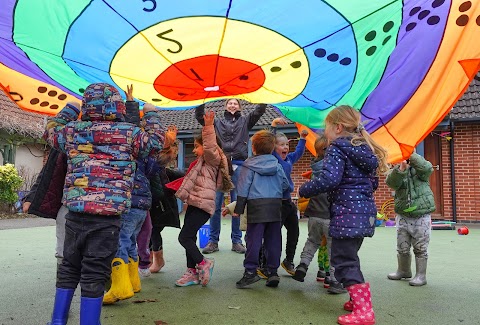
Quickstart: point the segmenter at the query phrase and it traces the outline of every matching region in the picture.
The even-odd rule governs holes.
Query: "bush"
[[[13,204],[18,200],[18,196],[17,192],[21,187],[23,182],[22,178],[18,174],[16,168],[11,164],[7,164],[0,167],[0,203],[5,205],[9,205]]]

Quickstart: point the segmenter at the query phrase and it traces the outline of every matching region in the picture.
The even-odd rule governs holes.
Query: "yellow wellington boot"
[[[133,290],[136,293],[141,291],[141,281],[139,276],[138,267],[139,263],[139,259],[137,256],[137,261],[135,261],[130,257],[129,256],[129,261],[128,268],[130,280]]]
[[[119,258],[114,258],[112,262],[111,286],[109,291],[104,295],[103,302],[106,305],[115,303],[117,301],[130,298],[134,296],[133,290],[129,275],[128,265],[124,263],[123,259]]]

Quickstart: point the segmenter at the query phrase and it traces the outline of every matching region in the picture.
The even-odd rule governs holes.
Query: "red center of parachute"
[[[260,88],[265,82],[265,75],[260,66],[243,60],[224,57],[217,55],[206,55],[181,61],[169,67],[156,78],[154,86],[158,93],[167,98],[178,101],[187,101],[210,98],[230,96],[254,92]]]

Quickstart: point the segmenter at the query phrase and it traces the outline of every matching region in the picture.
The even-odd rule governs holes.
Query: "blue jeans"
[[[121,215],[121,225],[119,237],[119,244],[117,252],[116,257],[122,258],[125,263],[128,263],[128,257],[131,257],[135,262],[138,258],[138,255],[136,243],[136,239],[147,216],[147,211],[139,209],[131,208],[129,212]]]
[[[221,223],[221,211],[224,200],[224,192],[217,192],[215,201],[216,207],[214,214],[210,217],[210,234],[209,241],[215,243],[219,242]],[[242,232],[240,229],[240,218],[232,218],[231,225],[232,223],[231,237],[232,243],[242,243]],[[237,196],[235,191],[232,190],[230,193],[231,201],[235,201]]]

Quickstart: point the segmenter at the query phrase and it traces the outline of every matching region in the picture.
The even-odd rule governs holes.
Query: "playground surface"
[[[220,251],[210,255],[216,261],[212,279],[206,288],[199,286],[180,288],[174,286],[174,281],[183,274],[186,267],[185,253],[177,240],[179,229],[167,228],[163,231],[166,265],[160,272],[142,280],[142,289],[133,298],[102,308],[102,325],[185,324],[336,324],[337,317],[343,313],[342,306],[348,294],[334,295],[328,294],[321,283],[315,281],[316,263],[312,262],[304,284],[293,280],[282,268],[278,269],[281,280],[278,288],[267,288],[263,280],[254,284],[248,289],[235,289],[235,283],[243,274],[242,255],[230,251],[230,219],[226,218],[222,220]],[[479,268],[480,226],[467,224],[470,230],[469,235],[461,236],[454,230],[433,230],[429,251],[430,255],[427,271],[427,285],[422,287],[410,287],[407,281],[389,281],[385,275],[396,270],[396,228],[377,227],[375,236],[364,241],[360,254],[364,276],[371,283],[373,304],[378,324],[398,325],[402,324],[480,324],[478,297],[480,291]],[[44,324],[49,320],[54,300],[56,260],[54,256],[55,240],[55,229],[53,220],[34,218],[20,220],[0,220],[0,325],[33,325]],[[300,237],[295,260],[297,264],[307,235],[307,222],[303,218],[300,222]],[[80,292],[78,289],[73,299],[69,324],[78,324]]]

